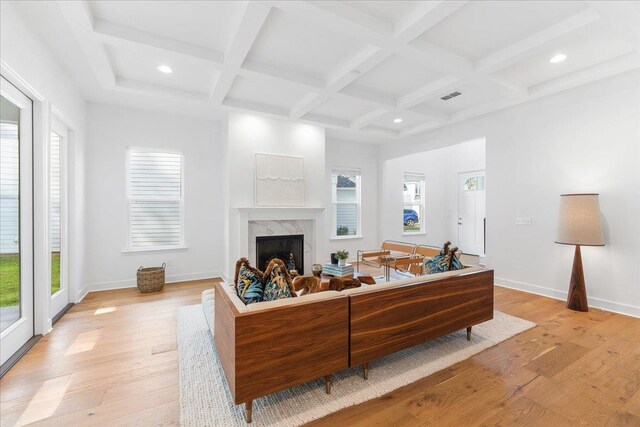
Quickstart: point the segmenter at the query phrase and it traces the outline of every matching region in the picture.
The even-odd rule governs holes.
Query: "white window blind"
[[[130,235],[129,243],[130,249],[159,249],[177,247],[184,245],[183,226],[182,154],[173,152],[165,152],[157,150],[129,149],[128,154],[129,209]]]

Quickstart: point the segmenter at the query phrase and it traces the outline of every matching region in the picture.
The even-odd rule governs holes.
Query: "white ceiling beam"
[[[432,99],[436,97],[440,97],[447,94],[451,90],[452,90],[460,84],[460,78],[453,76],[445,76],[445,77],[430,83],[402,97],[398,101],[398,107],[400,108],[407,109]]]
[[[393,110],[391,109],[380,108],[375,110],[374,110],[363,115],[351,121],[350,127],[353,129],[361,129],[366,126],[370,124],[375,120]]]
[[[404,129],[397,135],[401,138],[428,131],[444,125],[445,124],[436,123],[430,122],[432,123],[423,123],[408,127]]]
[[[533,86],[530,89],[531,98],[535,98],[564,90],[608,77],[628,71],[640,67],[640,53],[632,52],[580,70]]]
[[[217,104],[221,104],[237,75],[241,66],[249,52],[269,13],[271,6],[265,2],[245,2],[245,7],[243,15],[226,53],[224,65],[211,91],[210,98],[213,103]]]
[[[158,50],[206,60],[220,66],[224,63],[224,53],[195,45],[141,31],[136,29],[116,24],[100,19],[94,19],[93,29],[97,40],[110,45]]]
[[[239,75],[260,79],[275,80],[320,91],[326,87],[326,81],[309,75],[271,65],[249,60],[245,60],[239,71]]]
[[[116,89],[126,89],[130,92],[144,93],[148,95],[165,96],[190,99],[200,101],[208,101],[208,94],[203,92],[196,92],[183,90],[135,80],[120,78],[116,78]]]
[[[407,44],[424,33],[436,25],[455,12],[468,2],[464,1],[444,0],[420,2],[412,12],[394,26],[394,36]]]
[[[113,89],[116,85],[116,76],[106,51],[102,45],[96,44],[93,38],[93,20],[88,3],[85,1],[58,1],[59,7],[82,51],[87,59],[92,70],[98,82],[102,88],[109,89]]]
[[[507,47],[478,60],[475,67],[477,72],[484,73],[492,73],[505,68],[533,54],[538,49],[544,46],[550,42],[569,33],[582,29],[596,21],[601,17],[592,9],[586,9],[556,24],[512,44]]]

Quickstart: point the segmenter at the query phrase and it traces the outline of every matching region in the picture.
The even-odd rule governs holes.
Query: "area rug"
[[[450,366],[535,326],[530,322],[495,310],[493,320],[474,326],[471,341],[466,341],[466,331],[462,331],[410,348],[371,362],[369,379],[364,381],[361,368],[348,369],[334,374],[332,394],[326,395],[324,380],[318,379],[253,401],[253,426],[297,426],[322,417],[346,407],[358,404],[385,394]],[[237,406],[232,401],[213,341],[200,305],[177,308],[177,342],[180,388],[180,408],[181,426],[246,426],[242,404]]]

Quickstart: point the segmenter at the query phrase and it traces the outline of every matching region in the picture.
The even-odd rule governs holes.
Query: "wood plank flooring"
[[[582,425],[640,426],[640,319],[594,310],[584,314],[567,310],[563,302],[539,296],[496,287],[496,309],[536,322],[539,326],[444,370],[379,398],[338,412],[313,423],[318,426],[413,425],[463,426],[531,425],[544,426]],[[178,380],[175,328],[176,307],[200,303],[200,291],[212,287],[213,280],[167,285],[160,294],[142,295],[135,289],[91,293],[57,323],[54,331],[42,339],[0,382],[0,422],[1,426],[24,425],[174,425],[179,423]],[[369,375],[376,376],[374,365]]]

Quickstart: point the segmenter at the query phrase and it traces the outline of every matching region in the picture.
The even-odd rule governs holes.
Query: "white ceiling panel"
[[[120,47],[105,46],[105,48],[117,78],[133,80],[159,86],[191,92],[208,93],[219,73],[210,62],[196,58],[173,54],[166,52],[162,53],[156,52],[141,52]],[[172,70],[172,74],[164,74],[156,68],[161,65],[168,65]]]
[[[366,90],[396,99],[401,97],[420,87],[432,82],[445,75],[428,69],[411,61],[407,60],[396,55],[393,55],[357,79],[357,80],[349,86]]]
[[[536,54],[505,69],[495,74],[499,78],[508,80],[523,86],[527,87],[550,80],[614,58],[618,56],[632,52],[633,48],[628,42],[615,34],[601,24],[595,24],[587,32],[571,33],[548,44]],[[559,63],[552,64],[548,61],[555,55],[560,53],[567,55],[567,59]]]
[[[391,130],[398,131],[420,124],[429,123],[433,123],[434,120],[412,111],[407,110],[400,112],[392,112],[381,116],[374,121],[373,125],[377,127]],[[403,122],[399,123],[394,123],[394,119],[401,118]]]
[[[241,2],[225,1],[116,1],[101,0],[88,2],[94,18],[101,19],[116,24],[132,28],[166,38],[172,39],[210,49],[225,52],[230,43],[230,38],[240,19],[242,12]]]
[[[414,41],[413,45],[419,48],[426,43],[434,44],[470,60],[477,60],[491,53],[499,50],[534,33],[542,30],[586,8],[586,3],[578,0],[562,1],[475,1],[469,2],[464,6]]]
[[[277,107],[289,110],[307,94],[307,92],[297,87],[289,85],[283,82],[278,82],[272,81],[267,84],[259,79],[237,76],[227,95],[229,99],[244,101]]]
[[[375,110],[376,107],[370,103],[358,100],[346,98],[330,98],[314,110],[313,113],[323,116],[341,120],[351,121],[356,118]]]
[[[296,72],[322,80],[326,80],[334,73],[347,61],[366,47],[365,44],[344,36],[319,27],[313,23],[303,21],[275,8],[270,13],[247,57],[248,60]]]
[[[420,4],[420,2],[415,0],[409,1],[402,0],[394,1],[344,1],[342,2],[365,13],[389,24],[394,25],[413,12]]]
[[[498,99],[503,97],[504,93],[494,86],[488,85],[483,85],[471,83],[466,83],[455,89],[442,94],[437,97],[417,106],[411,109],[419,112],[423,109],[426,111],[440,111],[449,114],[455,113],[468,108],[476,106],[480,104]],[[446,100],[439,99],[443,96],[456,91],[462,94],[456,97]]]

